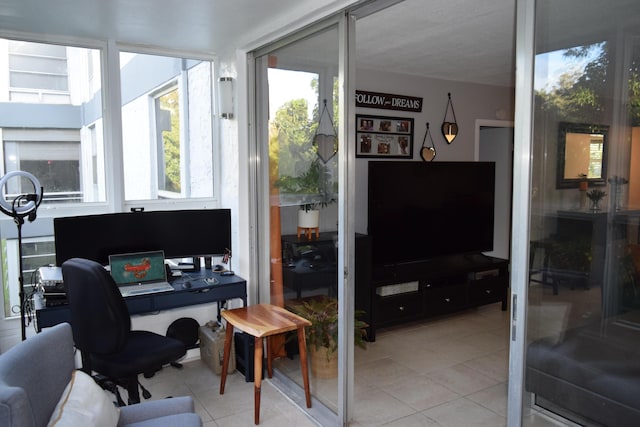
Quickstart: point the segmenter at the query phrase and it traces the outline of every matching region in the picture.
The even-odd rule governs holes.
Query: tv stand
[[[375,341],[376,329],[402,323],[450,313],[491,303],[501,302],[501,309],[506,311],[509,284],[508,261],[479,254],[465,254],[385,267],[381,266],[372,268],[372,279],[370,284],[356,281],[356,306],[365,312],[364,320],[369,324],[368,337],[369,341]]]

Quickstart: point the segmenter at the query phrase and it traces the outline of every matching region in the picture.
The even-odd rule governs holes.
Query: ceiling
[[[231,46],[243,46],[274,30],[287,27],[292,22],[303,22],[310,13],[334,10],[349,2],[344,0],[60,0],[54,2],[43,0],[0,0],[0,29],[95,39],[111,39],[127,43],[165,47],[193,52],[201,51],[219,53]],[[514,86],[514,16],[515,0],[406,0],[357,21],[357,66],[421,76],[504,86]]]
[[[515,0],[406,0],[375,14],[358,20],[356,31],[356,59],[358,67],[399,72],[405,74],[502,86],[514,86],[515,12]]]
[[[0,0],[0,31],[7,30],[67,37],[101,40],[114,40],[122,43],[162,47],[182,51],[233,55],[233,48],[244,48],[271,34],[284,35],[285,30],[312,22],[312,16],[326,15],[344,9],[355,0],[46,0]],[[356,63],[359,67],[448,80],[514,87],[515,72],[514,55],[515,0],[378,0],[377,4],[394,4],[378,12],[359,18],[356,25]],[[636,27],[640,14],[640,2],[636,0],[537,0],[538,28],[543,36],[536,41],[538,48],[545,51],[602,40],[614,24],[620,27],[628,24]]]

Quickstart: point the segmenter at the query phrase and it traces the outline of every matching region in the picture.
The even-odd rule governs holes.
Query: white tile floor
[[[355,418],[351,425],[355,427],[370,426],[435,426],[440,427],[485,426],[495,427],[506,425],[506,405],[508,365],[508,313],[500,310],[499,303],[468,311],[452,316],[379,331],[375,343],[369,343],[367,350],[356,349],[355,394]],[[186,363],[183,369],[165,368],[151,379],[141,379],[154,395],[154,399],[174,395],[193,395],[197,409],[207,427],[246,426],[253,425],[253,383],[246,383],[243,376],[237,372],[228,377],[225,394],[219,395],[219,377],[198,360]],[[317,425],[266,380],[263,382],[261,420],[261,426],[295,425],[300,427]],[[562,425],[535,411],[529,411],[525,418],[525,425],[534,427]],[[335,387],[315,383],[312,376],[313,394],[324,394],[323,401],[334,402]],[[299,372],[297,358],[294,362]]]

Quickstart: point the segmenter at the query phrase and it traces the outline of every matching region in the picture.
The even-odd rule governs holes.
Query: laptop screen
[[[114,280],[119,286],[140,284],[166,281],[166,274],[163,251],[145,252],[112,255],[109,257],[110,273]]]

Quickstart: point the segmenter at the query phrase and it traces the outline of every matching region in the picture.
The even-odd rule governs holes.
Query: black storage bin
[[[245,376],[245,382],[254,382],[254,359],[255,339],[252,335],[242,332],[234,333],[234,339],[236,354],[236,369]],[[264,362],[263,364],[263,378],[264,376]]]

